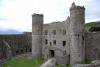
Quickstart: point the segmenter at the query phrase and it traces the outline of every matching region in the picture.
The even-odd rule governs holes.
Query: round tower
[[[42,52],[41,48],[42,50],[42,37],[43,23],[43,15],[41,14],[33,14],[32,17],[32,56],[35,57],[41,57]]]
[[[79,63],[83,63],[84,61],[84,56],[85,58],[84,54],[85,56],[84,49],[85,51],[84,42],[84,35],[85,21],[85,8],[80,6],[76,6],[75,3],[73,3],[70,9],[70,33],[71,37],[70,52],[71,52],[70,55],[71,59],[70,57],[71,62],[70,60],[71,65],[73,65]]]

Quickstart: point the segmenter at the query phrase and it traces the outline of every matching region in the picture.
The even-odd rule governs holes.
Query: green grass
[[[57,65],[57,67],[61,67],[61,65]]]
[[[30,59],[26,57],[21,57],[8,61],[6,62],[8,63],[3,64],[3,67],[37,67],[41,65],[44,61],[41,59],[40,58],[36,59],[31,59],[33,58]]]

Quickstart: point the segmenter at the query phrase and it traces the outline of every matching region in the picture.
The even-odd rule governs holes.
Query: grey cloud
[[[93,20],[98,19],[100,18],[100,17],[100,0],[92,0],[86,4],[86,20],[92,19],[90,20],[95,19]]]
[[[7,20],[9,19],[0,17],[0,21],[3,20]]]
[[[3,0],[0,0],[0,7],[2,4]]]

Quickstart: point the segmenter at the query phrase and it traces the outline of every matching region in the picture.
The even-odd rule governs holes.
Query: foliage
[[[100,27],[90,27],[89,31],[91,32],[96,31],[100,31]]]
[[[94,31],[90,31],[95,27],[96,28],[100,28],[100,21],[95,21],[97,22],[93,22],[87,23],[85,25],[85,31],[89,31],[92,32]],[[96,30],[99,31],[100,31],[100,29]],[[91,28],[92,28],[92,29],[91,30]]]

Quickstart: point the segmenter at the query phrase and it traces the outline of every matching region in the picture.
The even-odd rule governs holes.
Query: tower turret
[[[32,56],[35,57],[41,57],[42,52],[41,48],[42,50],[42,37],[43,23],[43,15],[41,14],[33,14],[32,17]]]
[[[70,30],[71,40],[70,49],[71,55],[70,53],[71,59],[71,65],[73,65],[79,63],[83,63],[84,61],[84,54],[85,56],[84,49],[84,35],[85,21],[85,8],[80,6],[76,6],[75,3],[73,3],[70,9]]]

